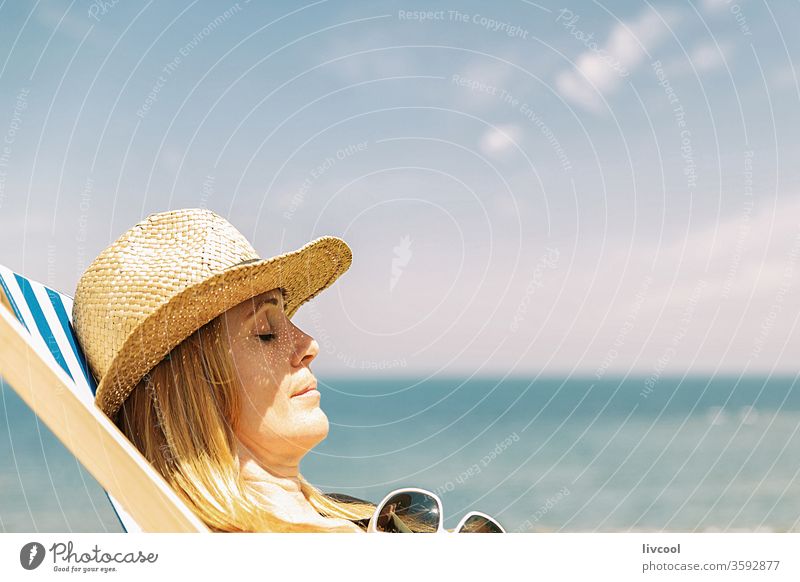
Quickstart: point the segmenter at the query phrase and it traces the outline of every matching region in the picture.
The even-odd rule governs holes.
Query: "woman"
[[[318,343],[290,321],[299,306],[332,284],[350,265],[353,256],[345,243],[334,237],[322,237],[293,252],[262,260],[249,243],[231,224],[208,209],[185,209],[151,215],[121,236],[95,259],[80,279],[73,304],[73,325],[98,384],[94,402],[113,420],[195,513],[214,531],[333,532],[363,532],[375,505],[345,496],[326,495],[305,480],[298,469],[302,457],[328,435],[329,426],[310,366],[319,351]]]

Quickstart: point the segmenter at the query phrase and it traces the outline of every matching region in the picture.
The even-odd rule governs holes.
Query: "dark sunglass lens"
[[[503,531],[499,525],[494,521],[485,517],[477,515],[472,515],[464,523],[458,533],[503,533]]]
[[[392,533],[428,533],[437,532],[440,516],[438,504],[434,498],[428,494],[417,492],[403,492],[395,495],[386,501],[381,508],[376,524],[376,529],[381,532]]]

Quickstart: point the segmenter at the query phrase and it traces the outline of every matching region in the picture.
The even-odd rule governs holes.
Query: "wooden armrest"
[[[52,360],[42,358],[29,340],[27,331],[11,312],[0,308],[0,372],[10,386],[109,494],[121,502],[144,532],[210,531],[203,522],[189,509],[161,476],[101,410],[93,405],[89,406],[70,388],[71,378]]]
[[[0,306],[1,306],[7,309],[8,311],[13,313],[10,303],[7,298],[3,289],[0,286]]]

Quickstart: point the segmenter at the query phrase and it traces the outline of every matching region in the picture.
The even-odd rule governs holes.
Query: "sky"
[[[5,1],[0,12],[0,263],[70,295],[94,256],[150,213],[185,207],[207,207],[236,225],[264,258],[287,252],[323,235],[341,236],[353,249],[353,266],[330,289],[300,309],[293,321],[319,341],[315,373],[335,376],[638,375],[654,381],[666,374],[796,374],[800,343],[800,210],[799,185],[800,87],[794,63],[800,53],[800,4],[786,1],[610,2],[254,2]]]

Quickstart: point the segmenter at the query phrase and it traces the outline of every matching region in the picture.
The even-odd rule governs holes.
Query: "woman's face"
[[[293,324],[285,314],[281,290],[276,288],[246,301],[228,310],[224,315],[223,325],[227,332],[236,372],[243,388],[239,424],[236,433],[240,441],[250,449],[277,462],[300,458],[328,435],[328,419],[320,407],[320,393],[315,389],[303,395],[296,395],[310,386],[316,388],[317,382],[308,366],[320,350],[317,342]]]

